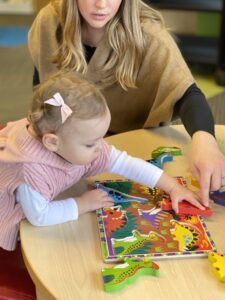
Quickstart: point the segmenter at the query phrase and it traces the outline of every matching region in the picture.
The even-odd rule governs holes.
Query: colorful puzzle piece
[[[191,177],[191,185],[197,188],[200,188],[200,186],[197,180],[195,180],[197,179],[192,176]]]
[[[225,206],[225,191],[221,191],[217,190],[219,191],[210,192],[210,193],[209,197],[216,203],[220,205]]]
[[[114,203],[117,204],[125,202],[138,202],[143,203],[143,204],[148,202],[148,199],[142,197],[138,197],[127,194],[123,192],[122,192],[110,187],[107,187],[99,183],[96,183],[96,187],[99,189],[101,189],[107,192],[109,196],[113,199]]]
[[[212,264],[213,272],[215,276],[216,276],[219,281],[224,282],[225,282],[225,254],[221,254],[214,252],[209,252],[208,259]]]
[[[212,211],[211,208],[207,207],[206,206],[205,210],[202,210],[196,207],[190,203],[184,200],[185,201],[180,202],[178,205],[179,212],[178,215],[199,215],[203,217],[210,216],[212,215]],[[161,209],[167,211],[171,211],[172,209],[172,203],[170,199],[163,198],[162,202],[161,203]]]
[[[123,264],[120,264],[113,267],[105,268],[102,269],[102,275],[104,283],[104,290],[107,292],[114,292],[119,290],[125,287],[125,285],[133,283],[139,276],[144,275],[159,276],[159,267],[157,264],[146,258],[140,261],[135,261],[128,258],[125,258]]]
[[[182,152],[180,148],[176,147],[161,146],[152,151],[151,155],[153,159],[157,158],[160,155],[164,153],[164,154],[166,153],[172,156],[182,155]]]
[[[159,168],[163,169],[163,165],[166,161],[167,162],[173,161],[173,156],[172,156],[167,153],[163,153],[161,154],[154,159],[147,160],[147,161],[156,166]]]

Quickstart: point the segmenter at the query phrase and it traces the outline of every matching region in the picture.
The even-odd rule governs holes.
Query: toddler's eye
[[[86,145],[87,148],[91,148],[94,147],[94,144],[89,144],[91,145]]]

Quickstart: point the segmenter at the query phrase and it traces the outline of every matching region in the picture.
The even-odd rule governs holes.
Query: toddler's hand
[[[170,192],[170,196],[172,203],[172,207],[176,214],[177,213],[179,212],[178,205],[178,203],[184,200],[185,200],[190,203],[202,210],[205,210],[205,207],[200,203],[200,199],[198,195],[197,194],[182,186],[178,184],[175,184],[173,188],[172,188]]]
[[[113,205],[114,203],[112,198],[108,196],[107,192],[104,191],[99,189],[95,189],[84,193],[84,194],[79,197],[76,197],[76,202],[78,206],[78,210],[79,216],[87,212],[93,211],[100,208],[105,207],[109,207]]]

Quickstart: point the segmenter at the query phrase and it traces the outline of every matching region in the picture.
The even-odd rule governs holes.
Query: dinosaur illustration
[[[165,238],[161,235],[153,231],[150,231],[148,235],[139,233],[136,229],[132,231],[132,236],[126,237],[127,238],[117,239],[113,238],[111,239],[112,245],[115,250],[117,254],[124,255],[133,253],[137,251],[143,247],[148,247],[154,243],[152,242],[161,239],[165,240]]]
[[[104,284],[104,290],[107,292],[112,292],[117,291],[121,289],[127,284],[133,283],[140,275],[146,275],[159,276],[159,266],[155,263],[145,258],[141,261],[135,261],[128,258],[125,258],[123,264],[116,265],[115,267],[104,268],[102,269],[102,273]]]
[[[97,185],[96,183],[96,187],[103,190],[107,192],[110,198],[111,197],[113,199],[114,203],[121,204],[119,203],[130,202],[138,202],[143,203],[143,204],[148,202],[148,199],[141,197],[133,196],[120,191],[113,188],[107,187],[102,184],[98,183]]]
[[[108,238],[112,233],[113,232],[125,226],[127,222],[126,214],[125,216],[126,211],[121,210],[121,206],[119,205],[120,206],[116,206],[104,209],[105,214],[103,217],[106,224],[107,224],[106,229],[107,229],[106,234]]]
[[[153,207],[152,209],[148,210],[146,210],[138,209],[138,212],[141,217],[142,218],[150,222],[150,224],[154,227],[158,227],[159,223],[165,218],[169,216],[169,213],[164,211],[159,208]]]
[[[195,226],[191,224],[186,223],[177,221],[176,220],[172,220],[170,221],[174,228],[170,229],[171,233],[176,241],[178,242],[180,251],[190,251],[195,250],[201,248],[201,244],[203,243],[207,243],[207,241],[205,240],[203,235],[199,229]]]

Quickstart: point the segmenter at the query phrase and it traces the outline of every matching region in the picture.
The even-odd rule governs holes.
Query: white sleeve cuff
[[[31,224],[35,226],[46,226],[60,224],[69,221],[78,219],[78,209],[76,201],[72,197],[64,200],[56,200],[50,201],[42,196],[41,194],[33,189],[25,183],[19,185],[16,191],[16,200],[21,206],[26,217]]]

